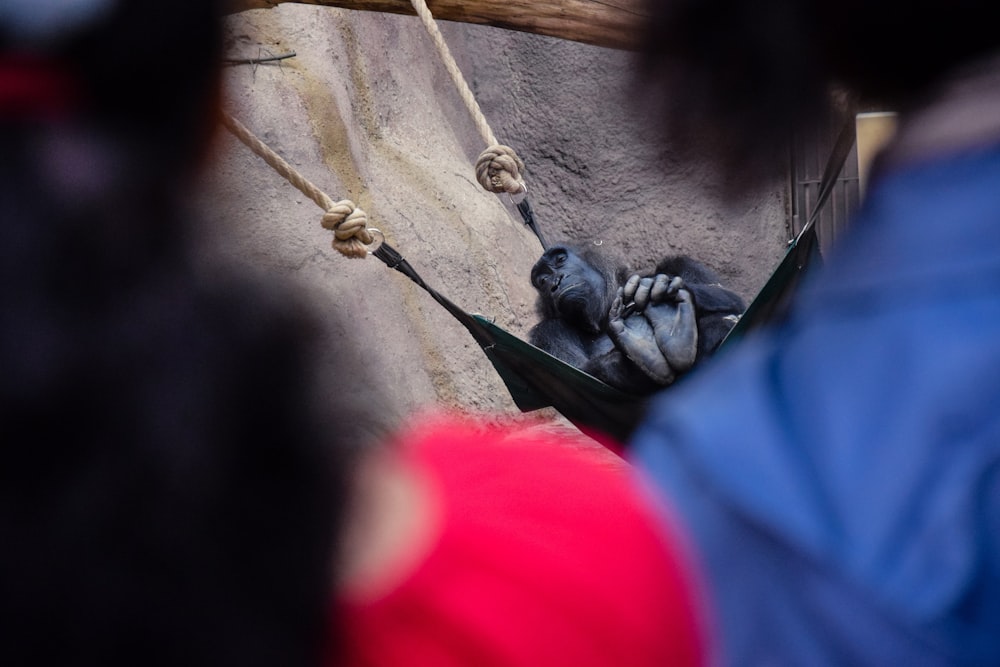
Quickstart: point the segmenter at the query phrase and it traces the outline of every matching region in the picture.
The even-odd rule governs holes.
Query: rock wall
[[[528,274],[542,247],[507,204],[477,184],[472,165],[485,146],[425,30],[416,18],[288,3],[272,9],[244,11],[228,18],[227,58],[250,58],[294,52],[296,56],[278,63],[232,66],[225,70],[226,109],[332,199],[352,198],[429,284],[467,311],[483,313],[522,337],[535,320]],[[721,202],[711,175],[680,162],[629,103],[631,57],[628,53],[487,27],[441,22],[442,31],[498,140],[514,147],[526,163],[530,199],[548,241],[598,242],[606,252],[638,269],[651,266],[660,254],[686,251],[717,269],[734,288],[750,299],[758,290],[785,250],[785,195],[782,185],[741,202]],[[384,386],[388,424],[429,406],[444,406],[493,415],[517,413],[504,385],[469,334],[421,288],[375,259],[346,259],[331,248],[331,234],[320,226],[321,210],[230,135],[220,132],[205,186],[205,207],[214,222],[208,238],[229,258],[279,280],[292,280],[323,311],[348,313],[351,331],[329,330],[329,345],[339,353],[361,355]]]

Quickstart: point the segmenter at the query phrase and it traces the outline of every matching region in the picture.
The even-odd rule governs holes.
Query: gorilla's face
[[[532,268],[531,281],[549,311],[585,329],[596,333],[600,331],[602,321],[607,312],[605,301],[607,283],[604,274],[571,249],[564,246],[554,246],[545,252]]]

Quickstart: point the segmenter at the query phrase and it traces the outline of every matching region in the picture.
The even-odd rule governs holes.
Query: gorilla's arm
[[[746,309],[745,301],[736,293],[718,284],[689,284],[685,279],[685,287],[691,292],[693,300],[700,313],[720,313],[724,315],[741,315]]]
[[[698,318],[698,324],[700,335],[699,346],[699,357],[708,356],[715,352],[734,326],[739,320],[739,315],[720,313],[710,313]]]
[[[541,320],[529,331],[528,339],[530,343],[569,364],[582,369],[589,360],[586,350],[578,332],[568,326],[558,318]]]
[[[681,277],[687,285],[704,284],[717,284],[721,283],[719,276],[711,269],[701,262],[687,255],[679,254],[663,257],[656,266],[655,273]]]
[[[655,390],[660,385],[633,365],[617,347],[607,334],[582,334],[559,319],[542,320],[529,331],[528,338],[530,343],[569,364],[616,388],[629,393],[642,394]]]
[[[685,286],[692,294],[695,305],[700,313],[723,313],[731,315],[739,315],[747,308],[744,300],[736,293],[722,286],[718,275],[702,263],[686,255],[673,255],[663,259],[657,264],[656,273],[671,276],[679,276],[683,281]]]

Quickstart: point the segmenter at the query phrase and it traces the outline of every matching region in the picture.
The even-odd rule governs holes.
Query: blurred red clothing
[[[394,588],[377,597],[343,599],[340,609],[348,657],[337,664],[447,666],[527,665],[618,666],[704,664],[704,631],[693,571],[677,536],[666,534],[663,508],[655,506],[631,468],[615,455],[580,436],[490,427],[456,419],[426,423],[399,437],[398,453],[430,480],[439,506],[436,541]]]

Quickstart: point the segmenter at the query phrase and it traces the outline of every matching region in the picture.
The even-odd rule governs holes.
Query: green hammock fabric
[[[551,406],[584,431],[605,433],[622,443],[640,419],[645,406],[645,398],[628,394],[615,388],[511,334],[479,315],[473,315],[472,319],[478,331],[477,339],[486,355],[504,382],[518,408],[525,412]]]

